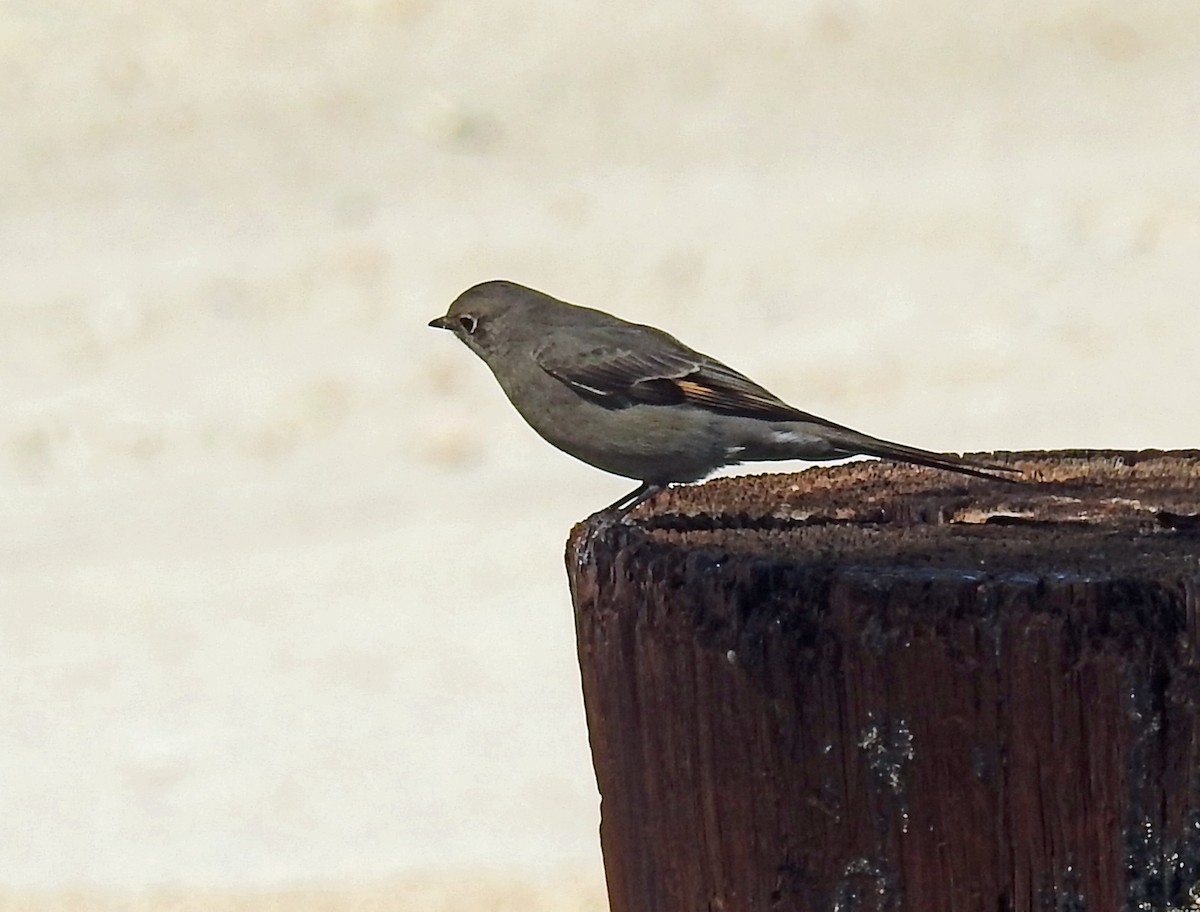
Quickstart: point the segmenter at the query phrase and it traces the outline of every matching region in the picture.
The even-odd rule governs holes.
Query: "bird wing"
[[[771,421],[812,423],[827,429],[828,441],[847,456],[861,454],[934,467],[980,477],[1010,481],[1002,473],[1021,474],[1015,467],[976,461],[952,454],[939,454],[875,438],[792,407],[756,383],[718,361],[687,348],[672,337],[648,327],[636,327],[643,333],[633,345],[631,339],[590,348],[563,344],[561,338],[538,347],[533,356],[540,368],[581,396],[606,408],[619,409],[637,405],[688,405],[722,414]]]
[[[740,373],[713,359],[688,349],[664,333],[664,340],[654,339],[657,344],[638,346],[609,345],[561,353],[546,345],[535,353],[535,359],[542,369],[580,395],[608,408],[624,408],[635,404],[664,405],[688,404],[719,413],[771,421],[805,421],[833,427],[840,426],[796,409]]]

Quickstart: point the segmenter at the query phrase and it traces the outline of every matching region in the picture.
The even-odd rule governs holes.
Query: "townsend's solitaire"
[[[793,408],[751,380],[714,359],[690,349],[665,332],[649,326],[631,323],[595,309],[573,305],[509,281],[488,281],[466,290],[430,326],[451,331],[485,362],[516,409],[536,432],[556,447],[602,470],[642,481],[640,486],[605,509],[620,514],[632,509],[673,483],[697,481],[723,466],[763,460],[831,460],[860,454],[913,463],[985,478],[1008,480],[997,473],[1015,470],[881,440]]]

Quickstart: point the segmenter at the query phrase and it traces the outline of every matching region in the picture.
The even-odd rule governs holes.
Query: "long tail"
[[[1012,483],[1016,483],[1018,479],[1010,476],[1021,475],[1021,470],[1009,466],[973,461],[954,454],[927,451],[849,431],[841,434],[828,434],[830,441],[846,451],[846,455],[866,455],[955,472],[976,477]]]

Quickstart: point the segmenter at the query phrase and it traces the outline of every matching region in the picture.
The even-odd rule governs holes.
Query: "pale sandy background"
[[[937,449],[1200,445],[1200,5],[1193,0],[969,3],[953,0],[742,3],[386,0],[241,3],[0,1],[0,908],[601,909],[596,807],[560,551],[570,524],[633,486],[557,455],[519,423],[481,364],[451,338],[424,327],[462,288],[500,276],[664,327],[748,372],[797,405],[868,431]]]

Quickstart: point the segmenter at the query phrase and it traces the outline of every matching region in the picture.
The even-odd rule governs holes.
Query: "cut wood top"
[[[1200,578],[1200,451],[1069,451],[971,454],[984,460],[1020,467],[1025,477],[1019,485],[993,482],[922,468],[875,461],[812,468],[799,473],[744,476],[674,488],[631,515],[628,525],[614,525],[596,517],[576,529],[571,541],[596,547],[667,546],[796,564],[856,567],[921,575],[1019,573],[1089,579],[1145,575]]]

